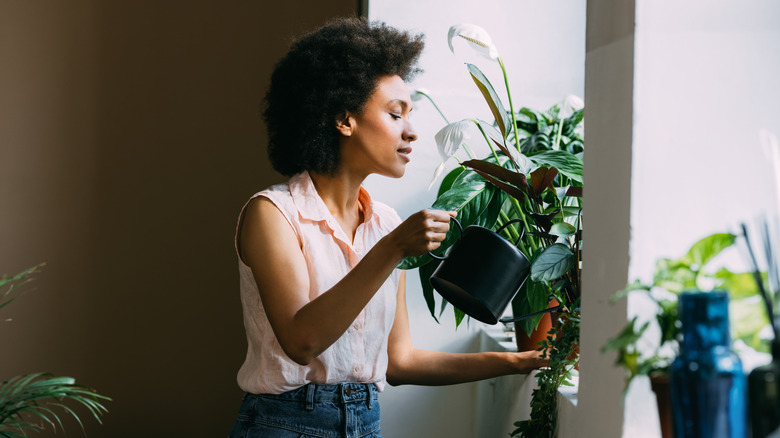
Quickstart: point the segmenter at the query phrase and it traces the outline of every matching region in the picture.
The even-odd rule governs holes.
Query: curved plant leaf
[[[563,237],[567,237],[571,236],[575,234],[577,230],[574,226],[568,223],[564,222],[559,222],[552,225],[548,233],[555,236]]]
[[[434,259],[434,260],[419,267],[419,274],[424,298],[431,315],[438,324],[439,321],[436,315],[434,289],[430,281],[430,278],[441,262]]]
[[[569,247],[563,244],[556,243],[546,248],[532,263],[530,278],[535,281],[551,281],[559,278],[575,266],[575,256]]]
[[[733,245],[736,239],[735,235],[728,233],[716,233],[701,239],[692,245],[687,254],[680,259],[679,262],[697,268],[693,270],[698,271],[718,255],[725,249]]]
[[[539,167],[531,173],[531,181],[534,194],[538,197],[548,188],[554,189],[553,182],[558,173],[557,169],[553,167]]]
[[[504,138],[507,138],[508,128],[512,124],[503,105],[495,90],[487,78],[478,67],[472,64],[466,64],[471,76],[487,103],[493,115]]]

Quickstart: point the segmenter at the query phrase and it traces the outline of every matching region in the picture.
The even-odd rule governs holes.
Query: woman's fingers
[[[411,256],[419,255],[437,249],[446,238],[450,228],[449,224],[450,218],[455,216],[457,212],[450,212],[442,210],[426,209],[413,214],[394,231],[405,241],[406,255]]]

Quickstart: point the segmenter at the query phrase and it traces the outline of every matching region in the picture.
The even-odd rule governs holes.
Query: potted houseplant
[[[548,310],[553,299],[562,324],[542,329],[542,342],[525,348],[539,348],[551,357],[551,367],[538,373],[539,388],[533,394],[531,420],[519,423],[515,434],[523,436],[552,436],[555,431],[557,388],[566,382],[577,360],[579,326],[580,256],[582,221],[582,124],[583,116],[582,101],[572,96],[546,111],[536,111],[528,108],[514,109],[505,66],[486,31],[474,25],[458,25],[451,28],[449,34],[451,49],[457,41],[465,42],[489,59],[497,61],[504,77],[509,105],[507,110],[489,80],[475,64],[466,64],[468,72],[491,110],[495,123],[489,123],[476,119],[466,119],[446,125],[435,137],[443,159],[433,178],[438,178],[451,158],[461,164],[446,174],[441,181],[433,208],[458,211],[458,219],[463,226],[476,225],[494,230],[501,229],[506,238],[517,245],[531,261],[530,276],[512,303],[513,313],[517,319],[516,334],[532,333],[543,316],[523,317]],[[419,268],[424,296],[432,316],[436,319],[437,311],[433,288],[428,280],[440,262],[424,255],[405,259],[399,267],[403,269]],[[466,132],[473,127],[490,152],[480,159],[465,145]],[[451,232],[436,253],[441,256],[459,237]],[[465,314],[455,307],[456,325],[462,321]],[[433,101],[426,92],[416,91],[412,97],[425,97]],[[468,159],[461,160],[457,154],[464,151]],[[440,313],[448,303],[442,301]]]
[[[83,429],[83,425],[79,416],[67,403],[82,405],[100,423],[102,416],[107,410],[103,403],[111,399],[98,394],[91,388],[78,384],[70,377],[57,377],[49,373],[34,373],[15,377],[0,383],[0,438],[23,438],[28,431],[38,432],[44,429],[45,424],[65,431],[60,417],[62,413],[56,410],[72,415]],[[39,270],[40,265],[28,269],[14,276],[5,276],[0,278],[0,310],[18,297],[20,288],[31,280],[31,276]]]
[[[759,339],[759,332],[769,323],[759,301],[755,301],[756,289],[751,272],[736,273],[723,266],[716,270],[714,259],[736,242],[736,236],[729,233],[716,233],[705,237],[694,243],[684,255],[675,259],[665,258],[657,259],[652,281],[648,284],[636,280],[614,296],[614,300],[622,299],[630,293],[641,293],[655,305],[655,313],[649,321],[640,322],[640,316],[635,316],[629,320],[624,328],[603,347],[602,351],[615,351],[617,355],[615,364],[626,370],[626,391],[636,376],[647,376],[656,395],[662,432],[665,438],[672,436],[671,404],[669,392],[669,373],[670,367],[679,350],[680,328],[677,303],[679,294],[688,290],[709,291],[719,289],[728,290],[731,298],[730,308],[733,336],[748,347],[761,351],[766,351],[766,344]]]

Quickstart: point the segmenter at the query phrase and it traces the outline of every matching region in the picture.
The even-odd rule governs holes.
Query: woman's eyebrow
[[[394,104],[398,104],[404,109],[409,108],[409,112],[410,111],[413,109],[407,101],[400,99],[394,99],[389,103]]]

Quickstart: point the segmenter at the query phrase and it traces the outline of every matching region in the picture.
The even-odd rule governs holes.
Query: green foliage
[[[549,368],[540,370],[536,376],[538,387],[532,392],[531,410],[530,419],[516,422],[517,429],[512,432],[510,436],[520,436],[530,438],[550,438],[556,436],[558,391],[561,385],[571,386],[572,373],[578,360],[578,353],[580,318],[577,313],[566,313],[561,319],[560,324],[550,330],[547,339],[542,342],[542,350],[545,356],[549,358]]]
[[[601,351],[617,351],[616,364],[626,369],[626,390],[635,376],[667,373],[678,347],[680,331],[677,303],[677,294],[687,290],[698,290],[705,291],[719,289],[728,290],[731,296],[730,309],[733,337],[742,340],[754,349],[765,350],[766,346],[758,339],[758,332],[769,323],[759,301],[751,298],[756,296],[756,286],[750,273],[734,273],[724,267],[713,272],[709,265],[726,249],[734,244],[737,236],[727,233],[717,233],[705,237],[693,244],[686,254],[677,259],[661,258],[656,263],[652,284],[643,284],[636,281],[615,295],[614,300],[623,298],[633,291],[645,293],[656,305],[655,321],[660,331],[657,339],[647,339],[646,331],[650,323],[646,322],[637,328],[637,316],[630,320],[621,332],[609,340]],[[642,342],[651,347],[651,352],[643,354],[639,347]],[[668,292],[659,298],[656,288]]]
[[[474,64],[467,64],[467,69],[493,115],[496,129],[486,130],[482,122],[470,118],[479,128],[490,151],[485,158],[475,159],[468,149],[469,159],[444,178],[433,207],[458,211],[458,218],[463,226],[478,225],[497,231],[502,228],[503,236],[518,246],[531,262],[531,274],[512,302],[512,309],[517,317],[545,310],[554,297],[562,307],[566,322],[552,330],[541,349],[550,357],[551,367],[538,373],[539,389],[533,392],[531,421],[519,423],[514,435],[531,437],[554,436],[557,392],[560,385],[565,384],[577,359],[579,332],[580,273],[582,233],[583,140],[582,133],[583,109],[574,107],[578,99],[564,99],[565,110],[556,104],[542,113],[528,108],[514,109],[505,65],[499,56],[497,60],[501,68],[508,98],[508,110],[483,72]],[[402,270],[419,267],[423,291],[429,310],[435,319],[435,297],[428,279],[436,266],[428,255],[405,259],[399,266]],[[541,319],[540,315],[520,321],[515,330],[533,331]],[[461,147],[436,136],[440,154],[447,155]],[[458,238],[451,232],[436,252],[443,255]],[[462,321],[464,313],[455,308],[456,325]],[[449,128],[460,129],[461,120]],[[442,301],[442,311],[447,302]]]
[[[68,377],[56,377],[47,373],[36,373],[31,375],[18,376],[0,384],[0,437],[16,438],[26,436],[24,431],[33,431],[38,432],[44,429],[44,425],[49,424],[53,429],[58,427],[65,432],[61,417],[63,413],[73,416],[83,429],[83,425],[79,416],[67,403],[76,404],[85,407],[100,424],[101,417],[107,410],[102,402],[111,400],[109,398],[98,394],[92,389],[75,383],[75,379]],[[59,413],[54,409],[60,409]]]
[[[85,407],[100,424],[102,415],[108,411],[103,403],[112,399],[98,394],[92,389],[76,383],[72,377],[56,377],[48,373],[35,373],[16,377],[0,383],[0,438],[16,438],[25,437],[28,431],[38,432],[44,429],[47,424],[56,430],[58,428],[65,432],[61,418],[63,414],[74,417],[83,430],[83,424],[79,416],[73,409],[73,405]],[[30,282],[32,274],[37,273],[42,265],[38,265],[13,276],[0,277],[0,309],[18,297],[21,292],[20,287]]]

